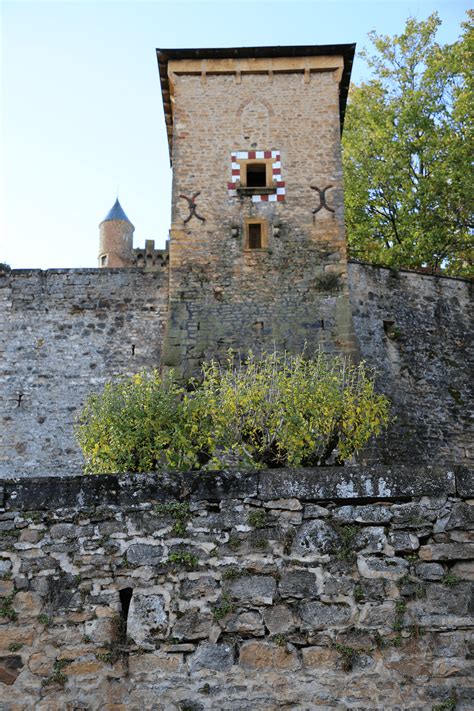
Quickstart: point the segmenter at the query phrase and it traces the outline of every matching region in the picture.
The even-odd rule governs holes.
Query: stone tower
[[[163,352],[163,364],[193,370],[202,359],[221,355],[230,347],[240,351],[278,348],[293,351],[324,349],[331,352],[356,353],[348,297],[340,138],[355,45],[327,46],[157,50],[157,54],[173,172],[172,221],[170,236],[169,317]]]
[[[132,266],[133,254],[133,239],[134,227],[123,210],[117,197],[113,206],[99,226],[99,256],[98,254],[99,267],[128,267]]]

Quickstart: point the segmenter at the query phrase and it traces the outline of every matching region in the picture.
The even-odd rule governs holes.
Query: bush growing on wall
[[[258,357],[250,353],[244,362],[231,353],[225,365],[212,361],[202,366],[202,380],[190,381],[185,388],[178,384],[172,374],[163,379],[158,372],[145,372],[107,384],[103,393],[90,396],[79,419],[76,434],[86,460],[86,472],[107,473],[124,471],[143,472],[162,467],[183,470],[199,467],[218,468],[230,462],[249,467],[313,466],[324,465],[331,455],[341,464],[367,443],[371,436],[379,434],[388,421],[388,400],[375,392],[373,380],[363,364],[351,365],[343,358],[331,358],[320,352],[314,359],[275,352]]]

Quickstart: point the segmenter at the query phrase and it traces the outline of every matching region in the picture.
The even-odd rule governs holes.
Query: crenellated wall
[[[1,481],[0,628],[0,694],[2,711],[162,711],[317,709],[399,710],[472,709],[474,702],[474,685],[472,676],[474,479],[468,469],[406,466],[381,467],[109,476]]]

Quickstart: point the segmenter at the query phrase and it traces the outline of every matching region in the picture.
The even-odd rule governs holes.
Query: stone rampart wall
[[[472,307],[472,281],[421,274],[407,271],[397,271],[353,262],[349,264],[349,289],[354,327],[361,355],[378,373],[377,388],[388,395],[392,402],[395,419],[378,448],[378,457],[387,462],[414,461],[456,461],[462,463],[472,462],[474,457],[472,424],[473,412],[472,372],[474,363]]]
[[[328,351],[353,322],[361,356],[378,371],[378,388],[391,397],[395,419],[372,453],[379,462],[472,461],[472,336],[469,281],[402,272],[352,263],[348,264],[351,308],[338,290],[329,298],[337,318],[315,301],[288,293],[282,302],[239,304],[213,298],[210,303],[199,302],[195,292],[185,291],[179,307],[175,306],[168,328],[178,319],[181,329],[190,329],[205,346],[203,353],[207,358],[232,346],[238,349],[245,343],[255,349],[272,346],[265,336],[266,324],[281,335],[272,342],[285,344],[291,350],[301,349],[306,341],[309,353],[318,343]],[[62,475],[76,471],[83,461],[73,436],[74,419],[88,393],[101,390],[106,379],[160,365],[168,314],[168,267],[159,271],[151,273],[138,269],[19,270],[0,275],[0,472],[5,476]],[[278,279],[266,278],[269,290],[278,291]],[[244,313],[248,329],[233,317]],[[297,327],[297,322],[304,310],[304,328]]]
[[[472,544],[474,479],[464,468],[394,466],[386,467],[129,476],[3,481],[2,492],[0,578],[0,708],[4,711],[164,711],[313,709],[416,710],[473,708],[474,686],[471,663],[473,548]]]
[[[159,366],[162,340],[167,308],[167,271],[147,273],[139,269],[72,269],[68,270],[16,270],[0,277],[0,473],[12,475],[46,475],[77,470],[83,460],[73,436],[74,420],[86,396],[93,391],[100,391],[105,381],[117,375]]]

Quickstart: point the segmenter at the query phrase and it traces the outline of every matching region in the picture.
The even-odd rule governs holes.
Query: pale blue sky
[[[135,226],[135,246],[142,246],[146,238],[163,245],[169,228],[171,180],[155,52],[157,48],[357,43],[359,50],[368,44],[367,33],[372,29],[389,36],[402,31],[407,16],[423,19],[436,9],[444,21],[438,37],[440,42],[452,42],[459,36],[469,1],[386,0],[349,2],[345,0],[270,1],[232,0],[183,2],[159,0],[26,2],[4,0],[0,5],[2,63],[1,67],[2,219],[0,259],[15,268],[96,267],[99,223],[115,200],[117,188],[123,208]],[[352,78],[357,82],[366,74],[362,60],[356,59]]]

